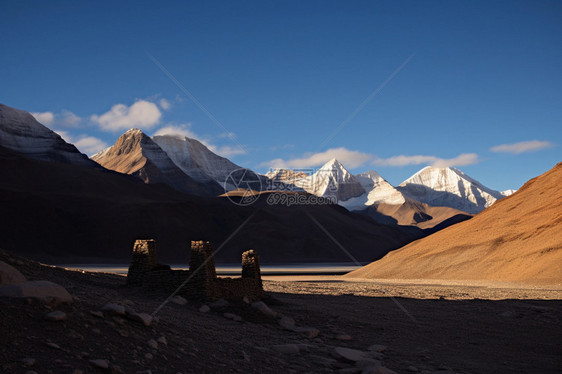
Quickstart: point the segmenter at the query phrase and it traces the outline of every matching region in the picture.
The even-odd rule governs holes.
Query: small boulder
[[[104,318],[104,316],[103,312],[99,311],[89,311],[90,314],[99,318]]]
[[[225,307],[231,304],[226,300],[224,299],[219,299],[209,304],[210,307],[214,308]]]
[[[109,369],[109,361],[105,359],[94,359],[89,361],[93,366],[104,369]]]
[[[233,321],[241,322],[242,320],[243,319],[239,316],[233,313],[223,313],[223,316],[228,319],[235,320]]]
[[[4,286],[0,286],[0,296],[38,299],[45,302],[64,303],[72,303],[72,297],[65,288],[55,283],[48,281],[28,281],[26,282]]]
[[[256,301],[251,304],[252,307],[258,310],[264,314],[265,315],[273,318],[277,317],[277,313],[271,309],[262,301]]]
[[[315,328],[311,327],[295,327],[295,332],[299,332],[304,334],[307,338],[312,339],[316,338],[319,334],[319,330]]]
[[[369,352],[370,351],[377,352],[383,352],[387,350],[387,347],[384,345],[372,345],[368,347]]]
[[[341,335],[337,335],[336,338],[338,340],[344,341],[348,341],[352,340],[352,337],[350,335],[346,334],[339,334]]]
[[[157,348],[158,350],[158,344],[154,339],[150,339],[147,343],[147,345],[151,348],[156,350]]]
[[[165,336],[160,336],[156,341],[159,343],[164,344],[162,345],[167,345],[167,340]]]
[[[26,282],[26,277],[14,267],[4,262],[0,261],[0,285],[5,285],[16,284]]]
[[[113,303],[106,303],[101,309],[101,311],[108,313],[122,316],[126,314],[126,311],[124,306]]]
[[[382,366],[378,366],[380,367],[371,367],[364,370],[362,374],[397,374],[396,372],[392,370]]]
[[[295,322],[293,318],[285,316],[283,316],[278,322],[280,326],[287,330],[291,331],[295,331],[296,329]]]
[[[186,305],[187,303],[187,299],[179,295],[175,295],[177,296],[172,297],[170,301],[178,305]]]
[[[199,312],[204,313],[206,313],[210,311],[210,307],[208,305],[204,305],[199,308]]]
[[[46,314],[44,317],[45,320],[50,321],[61,321],[66,320],[67,316],[65,312],[59,310],[55,310]]]
[[[366,352],[354,349],[343,347],[335,347],[332,351],[332,355],[336,358],[344,361],[348,361],[355,362],[368,358]]]
[[[273,350],[283,354],[298,354],[300,350],[298,344],[284,344],[280,345],[275,345],[271,347]]]
[[[382,366],[381,361],[374,359],[370,358],[366,358],[355,362],[355,366],[356,366],[363,369],[368,368],[372,368],[380,366]]]
[[[127,314],[126,317],[131,320],[136,322],[140,322],[146,326],[150,326],[154,320],[154,318],[150,315],[146,313],[134,313],[130,314]]]

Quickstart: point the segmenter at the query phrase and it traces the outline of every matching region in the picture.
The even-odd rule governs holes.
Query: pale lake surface
[[[340,275],[357,269],[362,267],[353,263],[295,263],[291,264],[265,264],[260,266],[262,275],[266,276],[281,275]],[[123,275],[127,274],[129,264],[57,264],[57,266],[69,269],[97,272],[113,273]],[[239,276],[241,273],[241,266],[232,264],[222,264],[218,263],[216,266],[217,275],[228,276]],[[172,264],[171,268],[176,269],[189,270],[188,264]]]

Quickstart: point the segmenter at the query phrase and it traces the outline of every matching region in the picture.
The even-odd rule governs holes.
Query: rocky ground
[[[220,373],[228,372],[287,373],[325,372],[330,373],[559,373],[562,368],[562,292],[558,289],[495,288],[444,285],[362,282],[344,282],[335,277],[319,281],[265,281],[264,286],[270,296],[261,304],[251,304],[242,300],[213,303],[175,299],[162,307],[151,321],[150,316],[168,296],[126,287],[123,277],[110,274],[79,272],[41,265],[0,251],[0,259],[16,268],[29,280],[48,280],[63,286],[73,297],[71,304],[27,298],[0,297],[0,371],[8,373]]]

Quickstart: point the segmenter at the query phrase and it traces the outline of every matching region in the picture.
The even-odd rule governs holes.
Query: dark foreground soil
[[[54,305],[14,298],[0,298],[0,371],[7,373],[139,373],[224,373],[231,372],[254,373],[362,372],[354,363],[333,359],[333,347],[348,347],[366,351],[375,344],[388,346],[385,352],[376,354],[383,365],[399,373],[419,372],[434,373],[560,373],[562,369],[562,303],[559,290],[535,289],[492,289],[462,286],[385,284],[345,282],[330,280],[321,282],[265,281],[264,285],[270,296],[265,302],[274,310],[295,320],[297,326],[313,327],[319,330],[318,336],[312,337],[284,329],[275,318],[267,317],[242,301],[231,301],[228,306],[216,307],[205,313],[199,311],[202,301],[190,301],[185,305],[169,303],[157,312],[158,321],[148,327],[120,316],[106,315],[102,318],[91,314],[109,302],[125,305],[138,312],[153,313],[168,295],[150,293],[125,286],[125,279],[117,275],[66,270],[42,265],[0,252],[0,261],[11,263],[30,280],[49,280],[65,287],[75,297],[71,305]],[[53,310],[65,311],[67,319],[57,322],[45,321],[44,315]],[[274,346],[287,344],[299,347],[298,353],[280,353]],[[108,359],[109,369],[96,368],[89,360]],[[243,318],[239,323],[223,316],[227,311]]]

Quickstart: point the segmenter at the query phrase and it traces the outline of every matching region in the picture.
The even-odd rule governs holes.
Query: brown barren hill
[[[522,282],[534,284],[562,284],[562,163],[558,163],[555,167],[542,175],[530,180],[516,193],[499,201],[470,220],[454,225],[425,238],[418,240],[388,254],[381,259],[346,275],[350,278],[432,279],[463,280],[486,280],[508,282]]]
[[[471,218],[472,214],[467,213],[450,207],[440,206],[433,206],[407,198],[404,203],[399,205],[393,204],[377,203],[360,212],[369,216],[378,222],[388,224],[393,224],[411,226],[415,226],[424,229],[431,229],[443,223],[447,226]]]

